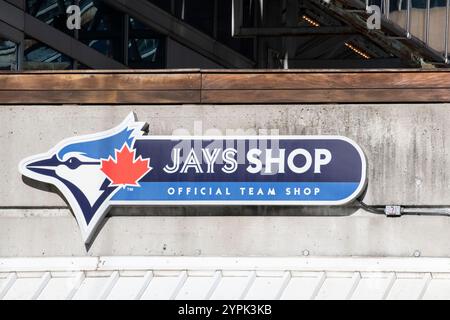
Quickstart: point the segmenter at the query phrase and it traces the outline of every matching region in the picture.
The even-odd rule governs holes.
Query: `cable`
[[[431,216],[450,216],[450,208],[442,207],[407,207],[396,205],[387,205],[383,207],[378,207],[365,204],[361,199],[356,199],[359,207],[368,212],[376,214],[381,214],[385,215],[389,217],[399,217],[403,215],[408,215]]]
[[[402,214],[407,215],[420,215],[427,216],[425,215],[434,216],[450,216],[450,208],[421,208],[412,207],[408,208],[403,208],[402,213]]]
[[[368,205],[364,203],[361,199],[358,199],[356,200],[360,208],[361,208],[366,211],[376,214],[385,214],[385,212],[384,208],[381,208],[373,206]]]

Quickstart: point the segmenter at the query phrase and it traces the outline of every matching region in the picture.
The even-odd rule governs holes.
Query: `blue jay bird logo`
[[[91,244],[94,236],[105,215],[111,206],[206,205],[344,205],[355,199],[363,190],[366,184],[366,161],[362,149],[354,142],[346,137],[336,136],[157,136],[147,135],[147,124],[136,120],[135,115],[131,112],[119,126],[107,131],[63,140],[48,152],[27,158],[19,164],[19,170],[26,177],[56,186],[68,202],[79,224],[85,244]],[[266,174],[267,164],[275,162],[276,157],[279,169],[283,163],[283,169],[273,174]],[[271,156],[274,145],[278,148],[278,156]]]
[[[110,130],[94,134],[71,138],[64,140],[46,153],[32,156],[23,160],[19,165],[19,170],[24,176],[56,186],[63,194],[71,206],[81,230],[85,243],[89,243],[92,239],[94,233],[110,207],[109,200],[121,189],[129,185],[139,187],[138,181],[151,170],[150,159],[135,158],[135,152],[134,145],[137,138],[143,136],[146,132],[147,124],[143,122],[137,122],[134,113],[130,113],[121,124]]]

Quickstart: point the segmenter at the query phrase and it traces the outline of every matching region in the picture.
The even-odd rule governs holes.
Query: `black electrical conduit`
[[[382,214],[391,217],[396,217],[404,215],[420,215],[427,216],[425,215],[434,216],[450,216],[450,208],[446,207],[412,207],[393,205],[383,206],[385,207],[367,205],[360,199],[356,199],[357,203],[359,207],[368,212],[376,214]]]

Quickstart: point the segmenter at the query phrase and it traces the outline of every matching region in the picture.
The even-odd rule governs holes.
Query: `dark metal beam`
[[[23,10],[25,10],[26,5],[25,4],[25,0],[6,0],[6,1]]]
[[[235,37],[253,37],[257,36],[264,37],[289,36],[311,36],[326,35],[359,34],[355,30],[350,27],[344,26],[321,26],[319,27],[296,27],[288,28],[290,27],[272,28],[267,27],[261,28],[241,28],[235,31]]]
[[[126,13],[159,32],[168,36],[188,47],[200,53],[210,59],[226,67],[237,68],[253,68],[254,62],[230,48],[191,26],[177,19],[163,10],[145,0],[105,0],[103,1],[119,10]]]
[[[74,59],[79,61],[89,67],[96,69],[126,69],[127,67],[116,61],[104,55],[82,43],[70,36],[52,27],[17,8],[4,0],[0,0],[0,21],[12,27],[18,31],[22,32],[60,52]]]
[[[300,59],[290,59],[290,64],[293,68],[300,69],[320,69],[324,68],[331,69],[344,69],[348,68],[355,69],[367,69],[374,68],[372,69],[389,68],[404,68],[408,66],[404,61],[398,58],[384,58],[382,59],[335,59],[331,60],[323,59],[310,59],[306,60]]]
[[[24,33],[19,30],[10,26],[10,25],[1,21],[0,22],[0,37],[12,41],[16,43],[21,43],[24,37]]]

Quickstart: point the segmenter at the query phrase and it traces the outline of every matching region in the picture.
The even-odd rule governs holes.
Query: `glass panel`
[[[98,40],[100,39],[96,39],[92,40],[82,40],[82,42],[90,47],[111,58],[114,58],[114,51],[113,40],[109,39],[104,39]]]
[[[72,59],[61,53],[33,39],[27,39],[23,42],[25,43],[23,70],[63,70],[72,68]]]
[[[46,23],[66,33],[72,33],[72,31],[67,29],[66,25],[67,17],[66,11],[69,6],[75,3],[73,0],[26,0],[26,11],[33,16]]]
[[[166,41],[164,36],[156,32],[149,27],[138,20],[130,17],[129,22],[129,29],[128,56],[128,66],[132,68],[145,68],[149,69],[156,68],[165,68],[165,45]]]
[[[100,1],[81,1],[80,6],[82,14],[82,25],[79,34],[79,38],[83,43],[105,55],[118,61],[123,62],[125,48],[123,38],[124,40],[124,14],[108,6]]]
[[[218,11],[219,12],[218,19],[218,40],[251,59],[253,58],[253,39],[245,38],[238,39],[231,36],[231,14],[219,14],[222,13],[231,13],[232,5],[231,0],[221,0],[217,2],[219,6]]]
[[[130,29],[131,31],[136,30],[151,30],[151,28],[137,20],[131,17],[130,18]]]
[[[210,35],[213,35],[214,27],[214,0],[185,0],[184,21],[198,29]]]
[[[159,39],[129,39],[129,59],[128,63],[129,67],[134,68],[164,68],[164,56],[162,48],[162,41]]]
[[[100,1],[80,1],[80,8],[82,12],[82,26],[81,31],[102,31],[106,32],[107,31],[120,35],[123,29],[123,13],[120,12],[108,6]]]
[[[0,39],[0,70],[16,70],[17,66],[17,44],[13,42],[6,40],[4,40]]]
[[[168,12],[172,11],[171,10],[171,0],[149,0],[151,3]]]

